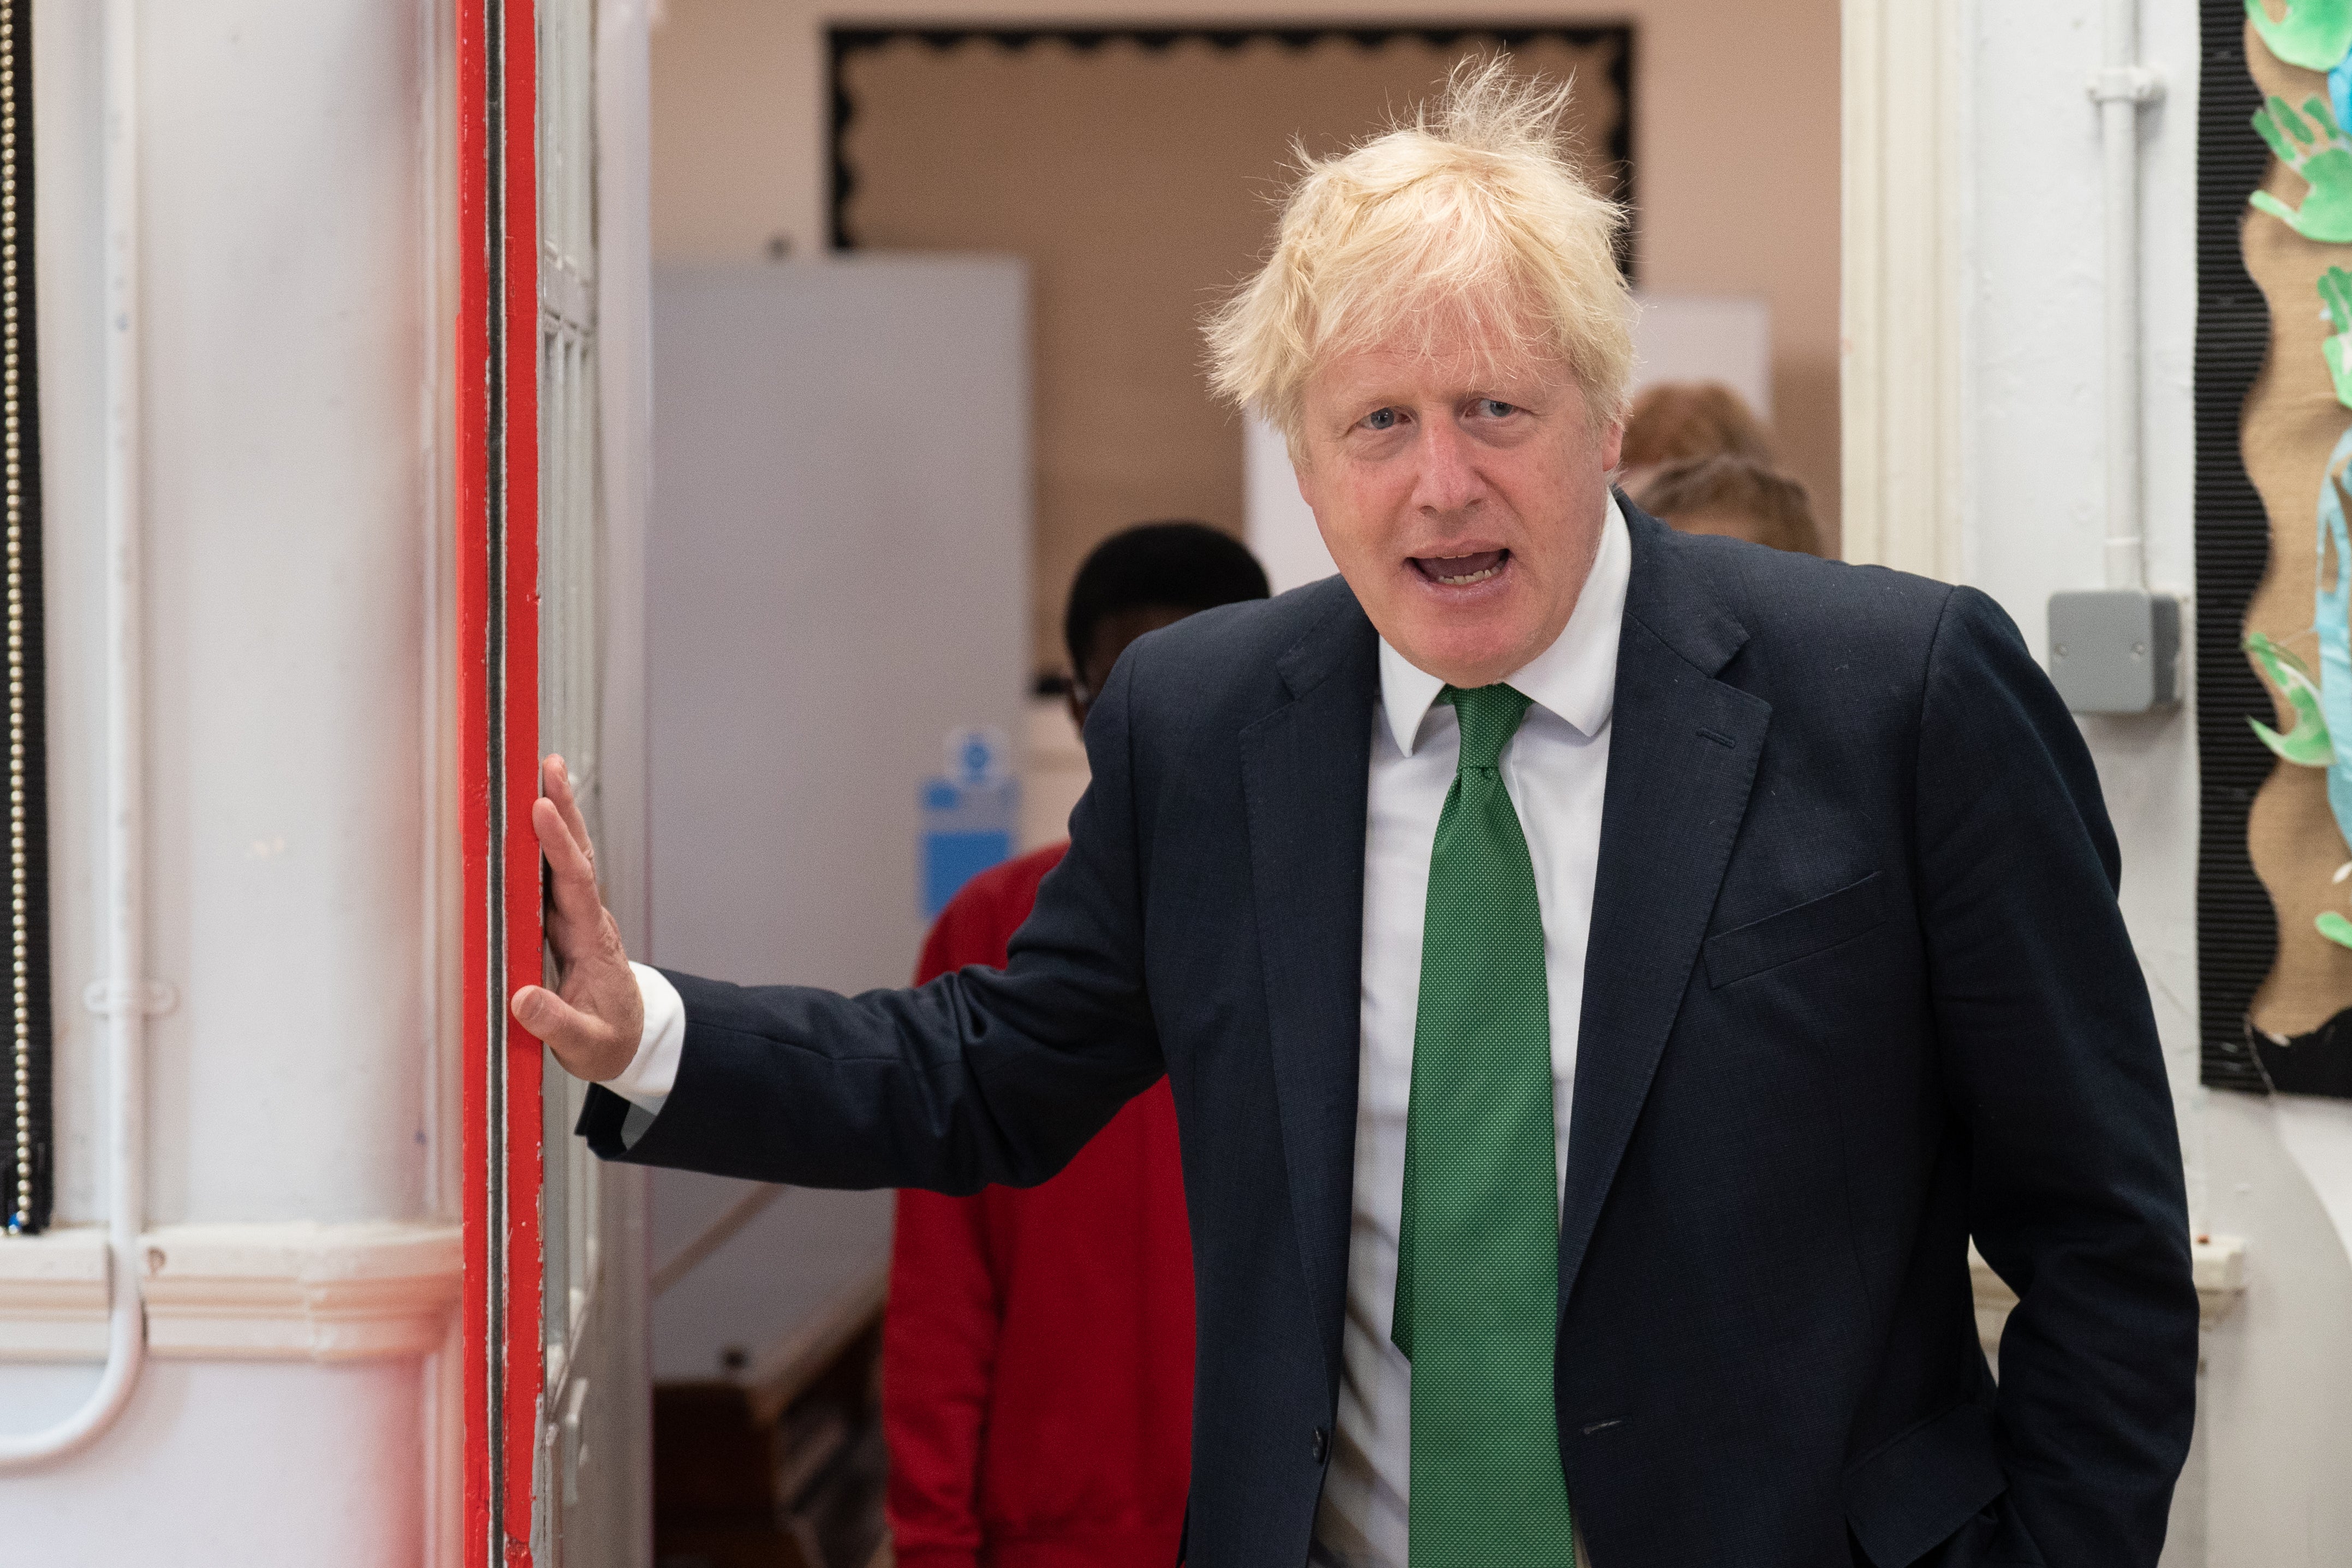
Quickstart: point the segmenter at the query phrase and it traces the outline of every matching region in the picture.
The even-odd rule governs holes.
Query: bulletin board
[[[2200,730],[2202,800],[2199,914],[2204,1082],[2218,1089],[2352,1097],[2352,0],[2204,0],[2200,153],[2197,520]]]
[[[1567,137],[1598,186],[1624,202],[1634,200],[1634,30],[1626,25],[1485,27],[1462,21],[1427,28],[835,29],[831,32],[833,242],[836,248],[1010,253],[1030,264],[1036,486],[1031,651],[1041,672],[1061,666],[1059,611],[1078,562],[1102,538],[1134,521],[1187,516],[1240,534],[1244,490],[1241,423],[1210,397],[1202,372],[1201,316],[1255,266],[1267,246],[1296,142],[1328,156],[1434,96],[1452,66],[1469,54],[1507,48],[1517,69],[1575,84]],[[1623,260],[1637,258],[1629,229]]]

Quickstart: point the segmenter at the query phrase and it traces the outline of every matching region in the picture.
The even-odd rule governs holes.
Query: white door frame
[[[1964,493],[1962,242],[1968,205],[1961,157],[1968,100],[1964,46],[1968,0],[1843,0],[1842,451],[1844,557],[1953,580],[1961,576]]]

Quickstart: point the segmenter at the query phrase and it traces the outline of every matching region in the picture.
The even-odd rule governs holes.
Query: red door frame
[[[539,246],[537,243],[535,0],[457,0],[455,41],[459,269],[455,413],[459,805],[463,860],[465,1518],[466,1568],[501,1568],[532,1562],[533,1478],[544,1370],[541,1322],[541,1045],[512,1021],[504,1003],[517,987],[541,979],[541,864],[529,818],[537,793],[539,688],[538,496]]]

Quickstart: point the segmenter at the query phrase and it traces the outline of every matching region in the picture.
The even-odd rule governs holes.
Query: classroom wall
[[[980,37],[943,49],[910,35],[848,57],[841,73],[849,117],[839,148],[851,192],[836,220],[862,250],[1011,254],[1029,263],[1034,306],[1030,333],[1034,538],[1040,549],[1027,642],[1033,669],[1063,669],[1062,598],[1086,555],[1118,528],[1146,518],[1192,517],[1247,538],[1244,447],[1232,410],[1211,395],[1202,373],[1202,313],[1249,273],[1267,242],[1269,193],[1287,180],[1300,142],[1325,157],[1384,127],[1399,105],[1422,99],[1465,54],[1465,45],[1401,36],[1373,47],[1336,35],[1299,47],[1267,35],[1227,48],[1202,36],[1159,47],[1116,38],[1085,49],[1058,39],[1016,48]],[[1627,106],[1612,76],[1627,46],[1613,31],[1588,43],[1538,37],[1516,51],[1520,68],[1578,84],[1563,129],[1601,189],[1615,192],[1622,172],[1612,150]]]
[[[431,5],[353,0],[222,0],[139,7],[142,271],[149,975],[174,987],[177,1005],[149,1023],[148,1208],[152,1226],[244,1223],[294,1239],[309,1227],[453,1216],[438,1138],[430,811],[434,727],[426,630],[433,567],[428,441],[427,54]],[[0,1482],[9,1561],[70,1566],[211,1560],[415,1565],[434,1526],[426,1471],[435,1383],[415,1354],[333,1365],[298,1359],[151,1361],[120,1423],[80,1455]],[[103,335],[100,7],[56,0],[35,6],[40,300],[60,1228],[103,1220],[102,1023],[81,999],[103,968],[104,561],[100,528]],[[74,1409],[98,1377],[93,1364],[15,1362],[22,1344],[0,1333],[0,1422],[22,1431]]]
[[[1580,13],[1529,0],[1498,0],[1465,14],[1485,21],[1632,21],[1637,29],[1634,147],[1639,177],[1641,283],[1657,294],[1760,296],[1771,304],[1774,339],[1772,400],[1786,463],[1810,487],[1835,540],[1838,512],[1839,30],[1837,0],[1759,0],[1738,5],[1633,0]],[[826,244],[828,197],[824,28],[888,21],[1176,25],[1199,21],[1370,24],[1444,21],[1456,8],[1396,0],[1040,0],[1008,7],[995,0],[669,0],[653,41],[653,245],[661,260],[741,260],[765,256],[777,241],[798,256]],[[1038,539],[1035,603],[1059,603],[1082,542]]]
[[[2178,1497],[2165,1563],[2182,1568],[2311,1568],[2343,1562],[2351,1544],[2352,1362],[2341,1327],[2352,1319],[2352,1261],[2327,1215],[2332,1194],[2352,1183],[2298,1156],[2297,1121],[2336,1118],[2352,1106],[2252,1099],[2200,1087],[2196,905],[2198,789],[2194,700],[2166,715],[2083,719],[2124,854],[2122,902],[2153,998],[2181,1126],[2194,1230],[2247,1240],[2243,1299],[2205,1335],[2199,1438]],[[2101,159],[2095,112],[2083,89],[2102,47],[2098,0],[1978,0],[1968,26],[1963,59],[1963,576],[2001,601],[2038,655],[2044,653],[2050,593],[2102,585],[2104,533]],[[2194,8],[2143,0],[2141,57],[2165,77],[2166,99],[2143,114],[2142,386],[2150,586],[2188,595],[2193,588],[2196,129],[2200,40]]]

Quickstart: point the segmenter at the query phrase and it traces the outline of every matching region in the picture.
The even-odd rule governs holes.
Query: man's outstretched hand
[[[601,901],[594,874],[593,848],[562,758],[550,755],[542,763],[543,795],[533,806],[532,824],[551,875],[552,903],[546,917],[547,936],[561,966],[561,992],[536,986],[522,987],[511,998],[511,1012],[523,1028],[547,1043],[564,1070],[582,1079],[601,1082],[619,1075],[633,1061],[644,1030],[643,1002],[637,981],[630,969],[616,924]]]

